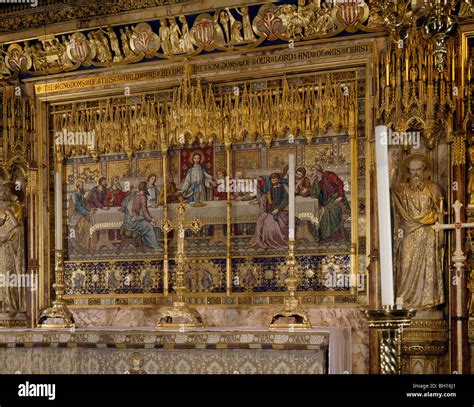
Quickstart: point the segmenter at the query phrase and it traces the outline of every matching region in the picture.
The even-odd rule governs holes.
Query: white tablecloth
[[[227,205],[226,201],[206,201],[206,206],[200,207],[195,207],[190,204],[186,204],[186,219],[197,217],[204,225],[222,225],[227,224]],[[92,221],[91,234],[99,230],[114,229],[120,229],[123,223],[124,217],[124,213],[117,208],[110,208],[109,210],[97,209],[97,211],[91,214]],[[255,222],[260,214],[260,207],[258,202],[244,201],[232,201],[231,206],[231,215],[232,223],[250,223]],[[311,214],[316,216],[318,208],[318,200],[313,198],[295,197],[295,207],[296,215]],[[163,219],[163,206],[148,209],[153,218],[160,220]],[[175,210],[178,204],[168,204],[168,219],[175,219]]]

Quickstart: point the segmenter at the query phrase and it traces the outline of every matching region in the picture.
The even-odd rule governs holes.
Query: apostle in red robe
[[[313,183],[311,196],[319,200],[320,210],[320,222],[319,229],[316,237],[321,241],[338,241],[346,239],[346,234],[344,228],[344,221],[350,216],[350,207],[345,194],[344,183],[333,171],[324,171],[320,165],[316,165],[316,178]]]

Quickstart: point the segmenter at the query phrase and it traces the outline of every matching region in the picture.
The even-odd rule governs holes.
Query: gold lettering
[[[337,47],[333,48],[321,49],[313,51],[308,50],[269,56],[255,56],[244,59],[237,59],[228,61],[216,62],[205,64],[199,64],[195,66],[195,73],[202,73],[219,71],[240,68],[269,65],[277,63],[299,61],[306,61],[314,59],[327,58],[337,56],[364,53],[369,53],[371,49],[370,44],[361,44],[361,45]],[[58,92],[64,90],[86,88],[97,86],[143,80],[150,80],[155,79],[181,76],[183,73],[183,67],[173,67],[149,71],[145,71],[136,73],[118,74],[93,78],[77,79],[46,84],[41,84],[35,85],[36,94],[42,94],[50,92]]]

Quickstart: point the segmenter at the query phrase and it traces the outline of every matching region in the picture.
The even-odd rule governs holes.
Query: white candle
[[[290,153],[289,158],[289,167],[288,171],[289,183],[289,240],[291,241],[295,239],[295,155]]]
[[[56,250],[63,250],[63,227],[62,220],[63,222],[62,215],[62,178],[60,170],[56,173],[56,184],[55,193],[56,215],[55,220],[56,230],[55,237],[56,242],[55,246]]]
[[[394,305],[394,289],[393,274],[392,251],[392,240],[390,202],[389,167],[388,155],[387,126],[376,126],[375,131],[376,155],[377,198],[378,204],[379,251],[380,279],[382,305]]]

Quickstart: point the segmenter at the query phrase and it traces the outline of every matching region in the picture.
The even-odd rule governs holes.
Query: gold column
[[[48,175],[45,169],[49,167],[49,163],[47,151],[47,133],[46,122],[47,106],[42,102],[38,100],[36,109],[38,121],[37,132],[38,130],[38,145],[39,149],[38,158],[38,173],[39,177],[38,198],[38,221],[37,225],[39,232],[38,238],[39,238],[37,247],[38,255],[39,278],[38,283],[39,288],[38,297],[38,308],[43,309],[48,305],[50,293],[49,264],[49,220],[47,215],[48,211],[49,193],[48,195],[45,179]]]
[[[30,169],[28,170],[27,185],[27,205],[28,215],[27,214],[28,223],[27,227],[28,233],[28,251],[27,249],[28,272],[35,276],[35,281],[39,282],[38,253],[38,237],[39,233],[38,228],[38,171]],[[31,295],[31,321],[37,321],[39,311],[38,302],[41,290],[37,289],[34,294]]]
[[[162,160],[163,182],[163,192],[164,196],[163,207],[163,221],[167,221],[168,217],[167,187],[167,156],[168,146],[166,143],[162,143],[161,146]],[[168,233],[163,233],[164,250],[163,257],[163,295],[167,296],[169,292],[169,273],[168,266],[169,268],[168,260]]]
[[[351,283],[351,295],[356,296],[358,295],[357,287],[358,271],[358,239],[359,229],[358,220],[359,216],[358,205],[358,153],[357,128],[357,112],[356,108],[357,102],[357,98],[355,98],[355,105],[351,107],[349,114],[350,115],[349,124],[349,130],[351,154],[351,206],[352,210],[351,223],[351,239],[350,260],[351,274],[353,285]],[[352,91],[357,93],[357,83]]]
[[[226,242],[227,246],[226,269],[226,292],[229,297],[232,292],[232,269],[231,246],[231,239],[232,235],[231,226],[232,228],[231,219],[231,209],[230,186],[230,177],[231,167],[230,163],[231,155],[231,146],[230,142],[226,142],[225,146],[226,148],[226,158],[227,176],[226,180],[227,198],[227,237]]]

